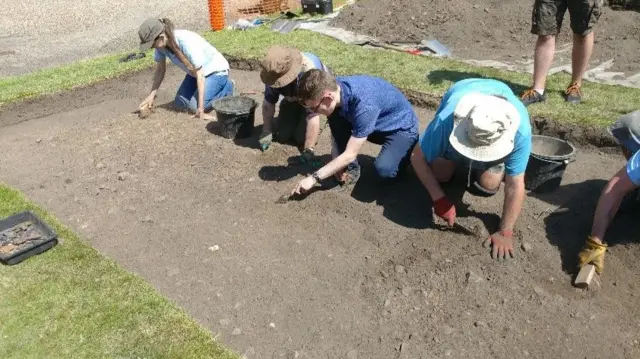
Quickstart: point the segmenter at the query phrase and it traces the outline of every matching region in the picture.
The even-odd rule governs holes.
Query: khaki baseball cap
[[[140,40],[140,51],[145,52],[151,48],[155,40],[164,30],[164,25],[159,19],[155,18],[147,18],[140,27],[138,33]]]
[[[278,45],[274,45],[267,50],[267,53],[261,63],[262,70],[260,74],[261,79],[265,85],[275,88],[281,88],[291,83],[295,80],[302,69],[302,55],[300,51],[287,47]]]

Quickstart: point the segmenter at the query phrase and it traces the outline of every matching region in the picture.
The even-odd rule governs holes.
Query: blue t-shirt
[[[220,52],[207,41],[199,35],[189,30],[175,30],[174,33],[177,44],[185,56],[196,69],[203,68],[204,75],[207,76],[213,73],[222,72],[228,74],[229,66],[228,62]],[[171,61],[185,72],[190,73],[184,65],[173,53],[164,48],[155,50],[154,59],[157,62],[164,61],[168,56]]]
[[[632,182],[637,186],[640,186],[640,150],[631,157],[627,163],[626,168],[627,173]]]
[[[303,56],[310,60],[314,66],[311,68],[304,68],[298,75],[295,81],[281,88],[274,88],[269,86],[265,86],[264,98],[267,102],[275,105],[278,101],[281,96],[291,98],[296,97],[297,93],[298,84],[301,78],[306,71],[313,69],[319,69],[324,71],[328,70],[321,61],[318,56],[314,54],[304,52]]]
[[[405,131],[410,134],[418,134],[418,118],[411,105],[402,92],[386,81],[380,78],[366,75],[337,77],[337,82],[341,90],[341,104],[338,110],[340,116],[348,121],[352,126],[352,136],[358,138],[364,138],[375,132],[390,132]]]
[[[436,113],[434,118],[425,131],[420,141],[421,149],[426,158],[427,162],[432,163],[437,157],[443,157],[461,164],[468,164],[469,160],[465,158],[452,147],[449,142],[450,135],[453,130],[454,120],[454,111],[462,96],[472,92],[488,95],[497,95],[506,98],[516,109],[520,115],[520,122],[514,142],[514,150],[504,159],[506,175],[513,176],[523,174],[527,166],[532,146],[532,134],[528,111],[521,101],[505,83],[491,79],[465,79],[454,84],[445,94]]]

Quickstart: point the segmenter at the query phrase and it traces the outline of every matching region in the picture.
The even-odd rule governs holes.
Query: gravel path
[[[151,0],[140,3],[130,0],[115,0],[111,1],[97,0],[74,1],[68,0],[53,0],[45,2],[32,0],[5,0],[0,13],[0,77],[27,73],[43,68],[57,66],[85,58],[136,48],[137,44],[136,30],[141,22],[149,16],[168,17],[179,27],[195,30],[203,30],[208,28],[208,11],[207,2],[200,0]]]

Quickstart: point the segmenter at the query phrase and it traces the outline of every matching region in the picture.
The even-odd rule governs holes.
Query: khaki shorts
[[[583,36],[590,34],[594,26],[598,21],[601,14],[603,4],[603,0],[535,0],[532,15],[532,26],[531,33],[538,35],[557,35],[561,29],[562,23],[566,10],[569,10],[572,31],[576,34]]]

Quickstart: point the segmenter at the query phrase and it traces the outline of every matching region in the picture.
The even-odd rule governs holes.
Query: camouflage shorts
[[[279,108],[279,113],[275,124],[274,139],[281,143],[294,143],[301,148],[305,145],[307,122],[307,111],[302,105],[297,102],[290,101],[282,99]],[[320,118],[320,134],[327,123],[326,117],[321,115]]]
[[[535,0],[532,15],[532,26],[531,33],[538,35],[557,35],[560,31],[565,13],[568,10],[570,14],[571,28],[574,33],[580,35],[585,36],[589,34],[597,22],[601,14],[603,4],[603,0]]]

